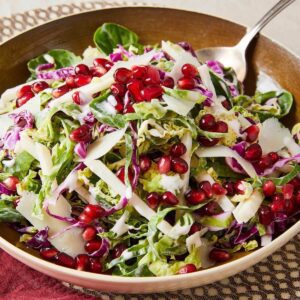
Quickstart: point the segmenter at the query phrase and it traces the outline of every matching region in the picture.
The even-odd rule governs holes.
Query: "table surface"
[[[0,299],[6,300],[17,299],[61,299],[68,300],[101,298],[106,299],[218,299],[226,300],[233,299],[300,299],[299,263],[300,259],[300,237],[299,235],[273,255],[251,268],[237,275],[210,285],[171,293],[132,296],[126,295],[105,294],[84,289],[83,292],[87,295],[79,294],[72,290],[65,288],[58,282],[29,268],[13,259],[7,254],[0,250]],[[33,26],[41,24],[47,20],[82,11],[113,6],[142,4],[147,5],[169,6],[173,8],[181,8],[214,15],[240,23],[246,26],[251,26],[257,20],[274,4],[277,0],[249,0],[245,1],[233,0],[184,0],[146,0],[142,2],[132,1],[93,1],[51,0],[16,0],[12,1],[0,0],[0,43],[14,35]],[[298,0],[278,16],[263,32],[268,36],[277,41],[300,57],[300,39],[295,37],[299,36],[300,28],[299,14],[300,10],[300,0]]]

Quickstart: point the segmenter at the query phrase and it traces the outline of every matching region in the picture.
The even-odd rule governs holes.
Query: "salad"
[[[0,162],[0,221],[5,222],[20,233],[20,243],[37,250],[42,258],[66,267],[84,271],[124,276],[161,276],[194,272],[232,259],[236,253],[247,252],[267,245],[299,219],[300,197],[300,122],[291,131],[282,125],[279,119],[288,114],[293,104],[293,96],[270,80],[259,84],[253,97],[243,94],[243,84],[238,81],[233,70],[216,61],[199,62],[191,46],[187,42],[173,43],[167,40],[152,46],[140,44],[138,36],[127,28],[116,24],[106,23],[97,29],[94,35],[94,47],[88,47],[80,57],[68,50],[53,49],[29,61],[28,66],[31,75],[26,83],[7,90],[2,94],[0,104],[1,139]]]

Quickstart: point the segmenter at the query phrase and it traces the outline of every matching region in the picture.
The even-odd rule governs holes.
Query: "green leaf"
[[[0,222],[19,222],[25,219],[23,217],[14,207],[13,209],[13,202],[8,201],[0,199]]]
[[[94,42],[98,49],[107,55],[113,52],[113,49],[117,47],[118,44],[122,45],[127,51],[129,47],[132,46],[139,48],[142,46],[138,42],[138,38],[137,34],[131,31],[125,27],[117,24],[111,23],[105,23],[98,28],[94,34]]]
[[[164,117],[167,111],[167,109],[161,105],[161,104],[158,99],[154,99],[150,102],[145,102],[135,103],[133,106],[135,110],[135,114],[131,115],[136,115],[136,119],[147,119],[151,118],[160,119]]]

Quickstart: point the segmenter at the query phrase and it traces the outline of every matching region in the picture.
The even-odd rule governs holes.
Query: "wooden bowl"
[[[141,37],[141,42],[152,44],[165,40],[170,40],[176,42],[184,40],[190,42],[195,49],[212,46],[231,46],[238,42],[245,32],[245,28],[234,23],[214,17],[186,11],[160,8],[118,8],[95,11],[78,14],[47,23],[26,32],[6,42],[0,46],[0,93],[8,88],[24,82],[29,75],[26,66],[28,60],[50,49],[57,48],[69,49],[80,55],[88,45],[93,45],[92,39],[93,33],[98,26],[105,22],[114,22],[124,25],[137,33]],[[128,278],[77,271],[55,265],[36,257],[34,252],[16,247],[19,235],[4,224],[0,224],[0,247],[22,262],[37,270],[60,280],[81,286],[98,290],[123,293],[144,293],[168,291],[193,287],[214,282],[235,274],[253,265],[272,253],[284,244],[300,231],[300,222],[298,222],[269,245],[231,262],[205,270],[185,275],[177,276],[142,278]],[[282,47],[263,36],[259,36],[252,44],[248,52],[248,75],[245,82],[246,92],[251,94],[255,89],[257,71],[261,70],[272,77],[284,88],[292,92],[298,105],[294,105],[292,111],[284,121],[289,126],[300,120],[300,60]]]

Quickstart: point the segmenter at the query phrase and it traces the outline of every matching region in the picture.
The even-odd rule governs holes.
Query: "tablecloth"
[[[260,263],[239,274],[213,284],[175,292],[156,294],[131,296],[97,292],[72,286],[65,287],[58,281],[29,268],[0,250],[0,299],[6,300],[49,299],[66,300],[89,299],[129,299],[136,300],[141,299],[146,300],[159,299],[209,299],[224,300],[237,299],[241,300],[252,299],[256,300],[263,299],[300,299],[300,278],[299,274],[300,252],[300,234],[274,254]],[[0,42],[19,32],[47,21],[65,15],[88,10],[129,4],[128,2],[104,1],[77,1],[63,0],[64,4],[56,5],[47,8],[36,8],[15,14],[8,17],[0,17]],[[150,2],[130,2],[131,5],[144,5]],[[5,8],[3,0],[0,0],[0,9]]]

